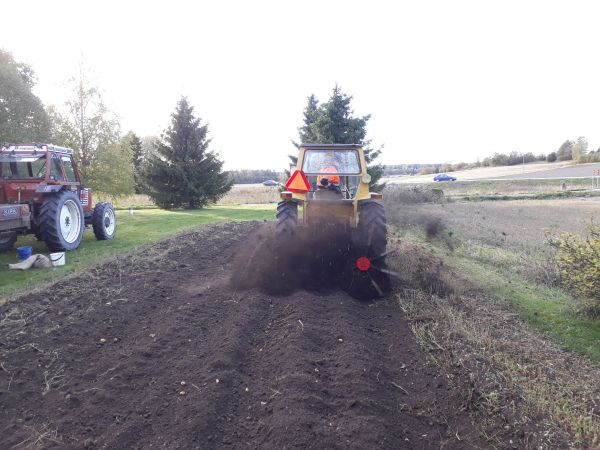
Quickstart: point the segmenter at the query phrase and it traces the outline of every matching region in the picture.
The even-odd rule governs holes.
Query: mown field
[[[278,187],[269,187],[258,184],[249,184],[247,185],[234,185],[230,191],[216,204],[219,206],[227,206],[263,204],[275,203],[280,200]],[[135,208],[140,209],[155,208],[154,204],[148,196],[144,195],[134,195],[117,198],[112,198],[105,195],[99,194],[99,199],[105,201],[110,201],[118,209],[122,209]]]
[[[592,178],[587,178],[561,179],[519,180],[481,180],[434,183],[424,183],[423,187],[429,189],[441,189],[447,197],[465,197],[476,200],[501,197],[536,197],[540,199],[584,195],[595,195],[590,192],[592,185]],[[565,189],[562,188],[565,183]]]

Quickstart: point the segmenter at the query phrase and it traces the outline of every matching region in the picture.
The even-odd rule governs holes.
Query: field
[[[531,323],[542,331],[550,333],[563,345],[600,362],[600,323],[589,322],[573,314],[578,302],[556,286],[557,271],[553,263],[555,249],[547,243],[549,238],[559,237],[562,232],[573,232],[584,233],[586,226],[598,214],[600,199],[576,199],[567,200],[484,202],[410,206],[404,206],[398,213],[396,221],[401,236],[406,236],[416,241],[423,241],[424,237],[415,234],[415,230],[422,230],[426,226],[434,227],[433,235],[438,238],[427,242],[450,264],[469,276],[470,281],[512,305]]]
[[[459,181],[466,180],[483,180],[516,179],[574,178],[589,177],[593,176],[593,171],[600,169],[600,164],[596,163],[584,164],[574,164],[572,160],[552,163],[539,162],[522,165],[491,167],[483,167],[452,172],[451,174],[456,177]],[[430,183],[435,175],[415,175],[417,176],[389,177],[386,181],[392,184],[413,184]]]
[[[583,178],[579,179],[513,180],[484,180],[462,181],[439,183],[426,183],[421,186],[431,189],[442,189],[447,197],[463,197],[478,200],[487,197],[493,198],[520,197],[544,197],[549,198],[563,196],[590,195],[589,191],[592,186],[592,178]],[[563,183],[565,183],[565,189],[563,189]]]
[[[6,448],[436,448],[594,448],[600,445],[600,323],[584,319],[575,312],[577,300],[555,284],[551,267],[552,250],[545,244],[548,234],[583,230],[600,205],[599,199],[536,200],[406,204],[391,195],[386,207],[390,229],[388,265],[396,274],[392,293],[382,300],[363,303],[332,287],[317,285],[284,293],[246,282],[267,266],[270,280],[292,278],[276,255],[266,256],[256,250],[270,240],[274,206],[220,206],[192,212],[167,212],[154,209],[118,212],[119,234],[115,242],[96,242],[89,234],[79,251],[67,253],[67,268],[14,274],[2,268],[0,279],[4,300],[0,306],[0,377],[2,446]],[[2,264],[15,256],[2,255]]]
[[[550,417],[556,432],[577,435],[584,447],[597,445],[600,437],[599,388],[596,381],[600,376],[600,322],[587,319],[576,313],[578,300],[558,287],[553,248],[547,244],[548,239],[565,231],[584,232],[586,225],[597,213],[600,202],[596,199],[534,201],[530,200],[408,205],[388,204],[388,213],[401,249],[395,263],[409,275],[402,275],[404,286],[412,289],[398,298],[409,317],[429,316],[431,321],[424,330],[434,337],[424,337],[423,348],[431,348],[437,341],[443,348],[457,350],[460,356],[435,353],[437,364],[443,368],[467,364],[470,379],[482,376],[480,392],[487,403],[491,395],[495,407],[511,409],[509,397],[518,391],[526,401],[520,407],[532,414],[542,414]],[[423,291],[435,294],[429,297]],[[483,369],[487,365],[496,369]]]
[[[92,266],[107,258],[130,252],[140,246],[151,244],[178,232],[216,221],[249,220],[271,219],[273,215],[273,206],[256,206],[214,207],[196,211],[183,211],[169,212],[157,209],[136,210],[130,215],[127,210],[117,211],[118,230],[117,238],[113,241],[97,241],[91,229],[85,231],[83,244],[77,250],[66,254],[67,265],[43,271],[39,270],[25,272],[8,270],[7,264],[19,261],[15,252],[0,253],[0,300],[17,289],[37,287],[40,282],[57,280],[72,272]],[[33,246],[33,253],[49,254],[45,244],[37,241],[33,236],[19,237],[17,245],[22,246]]]

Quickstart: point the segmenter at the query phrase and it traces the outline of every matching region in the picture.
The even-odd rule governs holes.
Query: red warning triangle
[[[291,176],[287,182],[285,186],[287,190],[292,192],[299,193],[305,193],[309,191],[311,186],[304,172],[300,170],[296,170]]]

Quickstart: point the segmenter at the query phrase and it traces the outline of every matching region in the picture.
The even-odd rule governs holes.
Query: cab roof
[[[69,148],[58,146],[51,144],[42,144],[38,143],[24,144],[13,144],[5,143],[0,150],[0,151],[5,152],[23,152],[27,153],[41,151],[47,151],[59,153],[69,154],[73,154],[73,150]]]
[[[310,144],[301,144],[299,148],[312,149],[337,150],[347,150],[363,148],[361,144],[318,144],[312,143]]]

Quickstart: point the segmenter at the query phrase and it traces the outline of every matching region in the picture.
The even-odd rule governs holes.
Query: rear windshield
[[[44,178],[45,174],[46,158],[44,154],[40,155],[0,155],[0,176],[4,179],[35,179]]]
[[[333,171],[330,169],[324,170],[328,168],[335,168],[336,172],[341,174],[356,175],[361,172],[357,150],[306,150],[304,156],[302,170],[307,174],[315,174]]]

